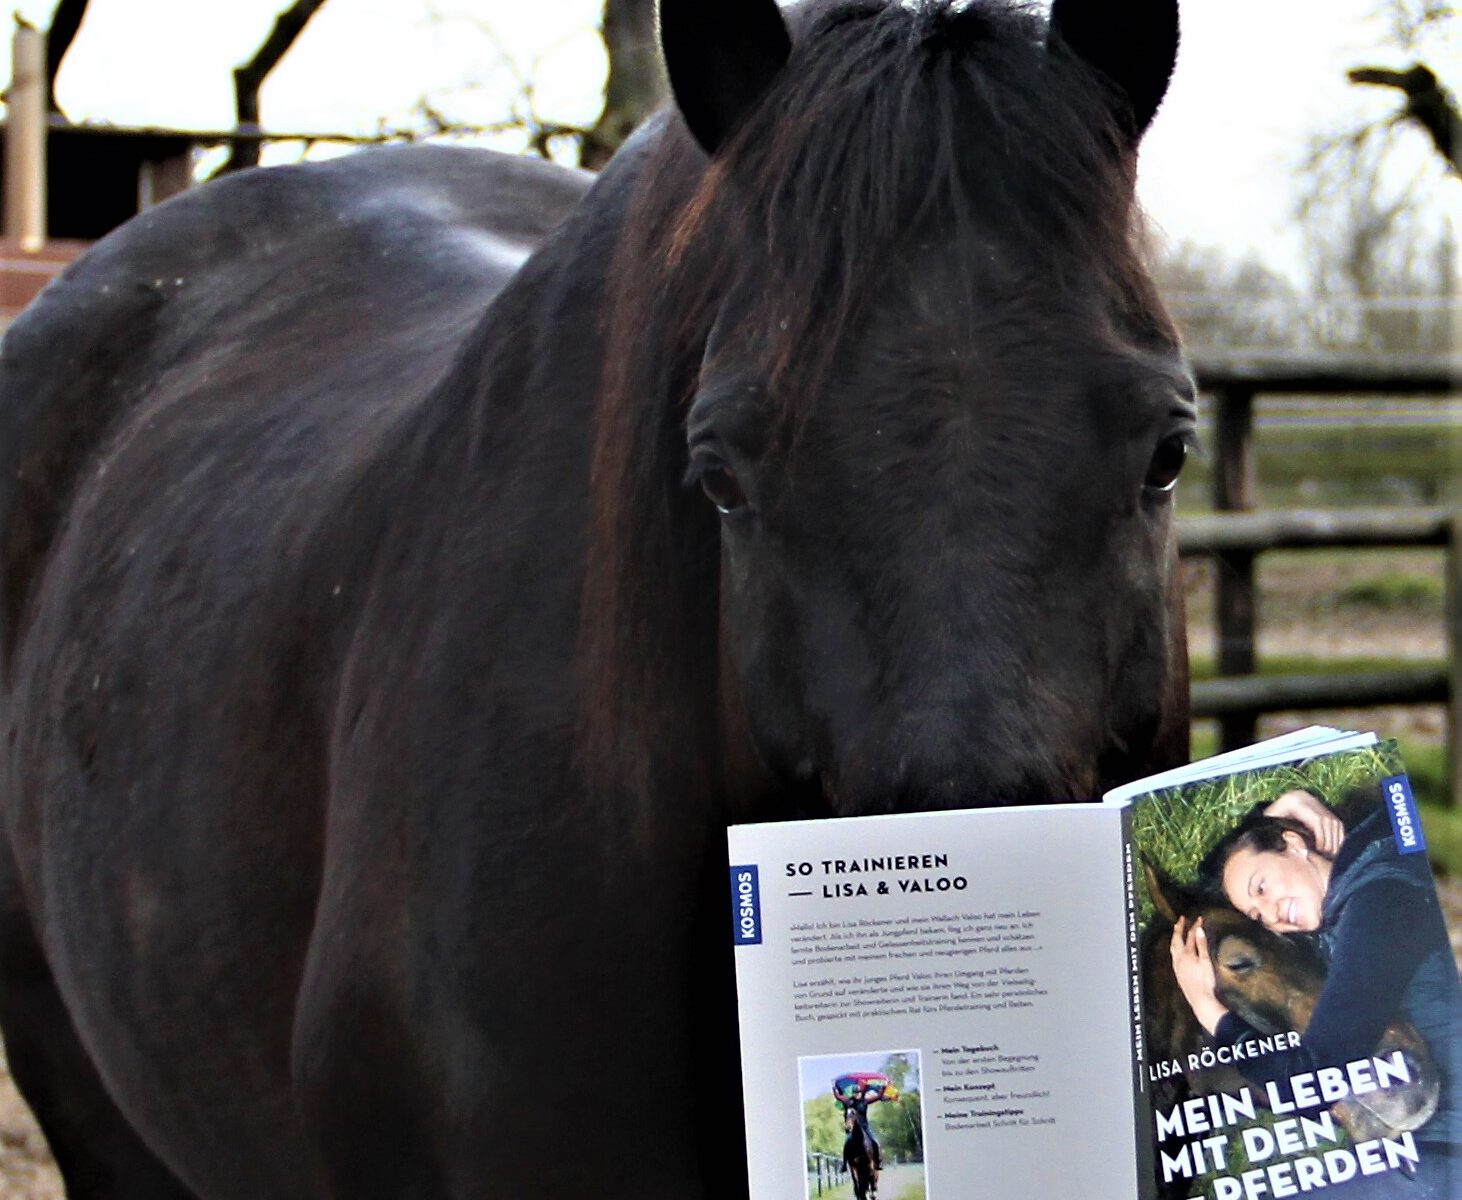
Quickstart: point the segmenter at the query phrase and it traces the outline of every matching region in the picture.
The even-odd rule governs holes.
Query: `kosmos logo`
[[[758,869],[754,864],[730,867],[730,874],[733,909],[733,944],[738,946],[760,944],[762,940],[760,913]]]
[[[1398,850],[1402,854],[1425,852],[1426,844],[1407,776],[1399,775],[1386,778],[1381,783]]]

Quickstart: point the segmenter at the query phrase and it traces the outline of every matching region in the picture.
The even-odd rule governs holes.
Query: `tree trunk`
[[[83,19],[90,0],[60,0],[53,15],[47,39],[46,83],[50,112],[61,114],[55,99],[55,83],[63,59],[75,38]]]
[[[237,122],[239,132],[257,132],[260,126],[259,91],[265,79],[296,41],[313,15],[323,6],[326,0],[297,0],[294,4],[278,16],[272,30],[252,59],[234,70]],[[235,140],[229,158],[216,174],[259,165],[260,141],[254,138]]]
[[[609,56],[609,72],[606,84],[604,108],[594,127],[585,133],[580,150],[580,166],[595,170],[602,167],[628,136],[660,103],[667,91],[657,38],[654,0],[605,0],[601,30]]]

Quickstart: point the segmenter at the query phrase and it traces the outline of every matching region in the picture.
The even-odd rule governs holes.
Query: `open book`
[[[1082,1198],[1453,1197],[1462,1193],[1462,993],[1425,853],[1425,836],[1394,743],[1317,726],[1123,787],[1102,802],[738,826],[728,832],[751,1200],[854,1196],[861,1200],[1043,1200]]]

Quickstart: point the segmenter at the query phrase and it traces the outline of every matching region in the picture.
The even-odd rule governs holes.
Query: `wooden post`
[[[7,238],[16,239],[27,253],[41,250],[46,238],[46,164],[48,121],[48,101],[46,81],[45,35],[36,29],[22,25],[16,29],[13,42],[13,72],[9,91],[5,146],[4,232]]]
[[[191,148],[179,154],[164,158],[143,161],[139,166],[138,185],[138,212],[143,211],[184,191],[191,185],[192,158]]]
[[[1230,384],[1215,392],[1216,460],[1213,481],[1213,507],[1220,512],[1252,511],[1256,502],[1256,457],[1253,431],[1254,389],[1246,386]],[[1253,550],[1229,549],[1215,556],[1216,580],[1215,594],[1218,674],[1225,676],[1254,674],[1256,666],[1256,612]],[[1227,714],[1220,718],[1220,751],[1239,748],[1255,741],[1258,713],[1250,711]]]
[[[1462,813],[1462,507],[1452,516],[1450,540],[1446,550],[1447,583],[1445,604],[1446,650],[1450,684],[1446,717],[1447,760],[1449,801],[1454,810]]]

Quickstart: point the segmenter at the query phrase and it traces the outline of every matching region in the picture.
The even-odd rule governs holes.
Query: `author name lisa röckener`
[[[1285,1031],[1276,1034],[1249,1039],[1230,1046],[1205,1047],[1198,1052],[1149,1064],[1148,1075],[1153,1082],[1173,1076],[1207,1070],[1276,1052],[1297,1048],[1300,1044],[1300,1033],[1293,1031]]]

